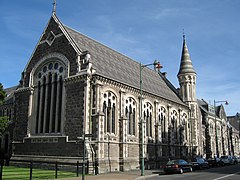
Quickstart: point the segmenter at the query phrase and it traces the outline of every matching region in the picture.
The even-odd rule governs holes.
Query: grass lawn
[[[11,166],[4,166],[3,169],[3,180],[29,180],[30,174],[30,169],[28,168],[22,168]],[[32,179],[55,179],[55,171],[53,170],[49,170],[33,169],[32,172]],[[63,171],[58,171],[57,176],[57,178],[63,178],[72,177],[76,177],[76,173]]]

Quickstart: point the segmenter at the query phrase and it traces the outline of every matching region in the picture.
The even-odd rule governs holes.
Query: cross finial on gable
[[[56,0],[54,0],[53,5],[53,9],[52,13],[55,14],[56,12]]]

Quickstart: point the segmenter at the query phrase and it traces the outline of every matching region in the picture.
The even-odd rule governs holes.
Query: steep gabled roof
[[[10,87],[3,90],[5,91],[7,95],[4,100],[5,100],[5,104],[8,104],[13,102],[13,98],[14,94],[18,87],[19,86],[12,86],[14,87]]]
[[[228,116],[227,118],[231,126],[235,128],[235,129],[239,131],[240,129],[240,117],[238,112],[235,116]]]
[[[85,51],[88,50],[91,54],[91,60],[93,67],[96,71],[96,74],[130,86],[139,89],[140,79],[140,63],[133,60],[124,55],[119,53],[112,49],[84,35],[64,25],[59,21],[63,26],[67,33],[81,51]],[[177,95],[166,83],[160,75],[155,71],[149,68],[145,67],[142,72],[143,91],[159,96],[166,99],[180,104],[185,105],[182,101]]]

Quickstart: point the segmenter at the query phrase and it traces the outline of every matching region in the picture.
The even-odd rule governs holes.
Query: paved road
[[[176,180],[174,179],[181,180],[240,180],[240,164],[236,165],[228,166],[217,168],[213,168],[199,171],[195,171],[190,173],[178,174],[168,175],[164,175],[154,176],[146,178],[148,180],[165,180],[163,179],[170,180]]]
[[[85,177],[86,180],[177,180],[229,180],[240,180],[240,164],[237,165],[229,166],[228,166],[217,168],[212,168],[204,170],[199,170],[189,173],[180,174],[166,175],[160,170],[145,170],[145,176],[140,176],[140,171],[120,172],[101,174],[94,176],[95,175],[90,175]],[[79,177],[74,177],[76,178],[67,178],[62,180],[80,180],[83,178]]]

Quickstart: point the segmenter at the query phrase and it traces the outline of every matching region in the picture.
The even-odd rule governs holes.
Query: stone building
[[[19,86],[15,93],[15,127],[13,133],[13,154],[12,159],[19,159],[75,161],[79,160],[82,155],[83,144],[80,139],[85,133],[87,139],[86,143],[87,155],[90,161],[97,161],[99,165],[99,171],[104,172],[135,169],[139,168],[139,159],[143,152],[147,167],[153,167],[162,159],[188,156],[190,149],[190,133],[196,138],[195,128],[189,123],[189,104],[184,103],[192,101],[196,106],[195,91],[189,91],[185,92],[181,89],[182,94],[187,95],[183,101],[177,91],[161,72],[142,66],[142,115],[143,121],[140,121],[140,98],[139,79],[140,65],[141,64],[62,24],[54,12],[22,74]],[[184,72],[187,68],[183,61],[179,75],[184,88],[185,83]],[[140,151],[142,142],[144,146],[144,152]],[[195,88],[195,81],[189,83]],[[189,78],[194,78],[194,74],[190,74]],[[140,138],[143,133],[144,139]],[[185,47],[183,53],[185,57]]]
[[[201,113],[202,127],[202,131],[201,135],[203,140],[202,141],[202,150],[201,154],[206,155],[207,158],[217,156],[219,157],[223,155],[227,155],[230,154],[229,151],[229,138],[228,140],[229,134],[229,128],[226,114],[224,108],[222,104],[218,106],[214,106],[208,103],[204,100],[202,99],[198,99],[198,103]]]
[[[229,124],[229,154],[231,155],[240,156],[240,137],[239,139],[240,135],[240,114],[238,113],[237,112],[235,116],[229,116],[227,117]]]
[[[3,158],[8,159],[11,157],[12,149],[11,143],[13,139],[13,129],[14,123],[13,125],[14,115],[14,93],[17,88],[17,86],[13,86],[15,87],[5,89],[4,91],[5,91],[7,96],[5,99],[4,104],[0,105],[0,117],[8,117],[9,123],[8,121],[8,126],[4,133],[0,137],[0,158]]]
[[[183,41],[182,54],[178,76],[180,88],[176,89],[161,71],[151,69],[74,30],[63,24],[54,11],[47,25],[22,74],[20,82],[14,93],[12,105],[14,113],[12,130],[10,133],[12,137],[12,159],[19,160],[61,161],[74,162],[81,160],[83,156],[83,137],[86,137],[85,146],[87,160],[98,163],[98,172],[124,171],[140,168],[140,159],[144,156],[145,168],[153,168],[171,158],[186,158],[214,151],[214,140],[212,131],[213,113],[196,99],[196,74],[191,61],[184,35]],[[226,125],[224,120],[226,116],[222,105],[216,118],[218,126]],[[225,150],[225,143],[218,139],[219,151]],[[140,96],[140,69],[142,76],[142,96]],[[219,133],[223,131],[217,129]]]

